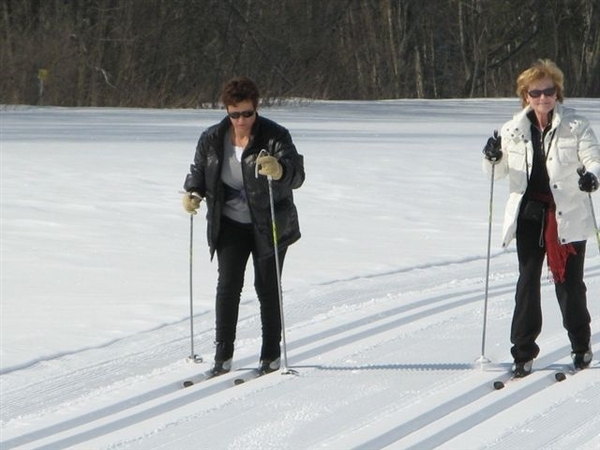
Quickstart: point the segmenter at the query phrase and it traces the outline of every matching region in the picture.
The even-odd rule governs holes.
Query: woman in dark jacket
[[[257,114],[259,95],[257,85],[247,77],[236,77],[223,86],[222,99],[228,116],[203,132],[199,139],[193,163],[184,183],[183,207],[189,213],[195,215],[203,198],[207,203],[207,234],[211,258],[216,251],[218,263],[218,279],[216,297],[216,350],[211,375],[225,374],[231,369],[240,298],[247,261],[252,254],[256,291],[260,304],[262,331],[262,344],[259,367],[261,373],[279,370],[280,361],[281,319],[273,240],[273,233],[267,176],[272,178],[272,183],[279,262],[282,267],[288,246],[300,238],[297,210],[294,204],[292,191],[303,184],[305,177],[302,155],[298,154],[287,129]]]

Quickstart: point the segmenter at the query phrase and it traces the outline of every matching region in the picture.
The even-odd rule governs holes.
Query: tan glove
[[[281,165],[274,156],[266,155],[264,156],[259,156],[256,161],[256,163],[259,167],[258,173],[262,175],[271,176],[274,180],[278,180],[282,177],[283,173],[283,169]]]
[[[194,192],[189,192],[184,194],[182,199],[183,207],[188,214],[197,214],[197,209],[199,208],[202,198],[198,193]]]

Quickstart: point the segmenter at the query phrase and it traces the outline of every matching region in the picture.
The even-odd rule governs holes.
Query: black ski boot
[[[233,343],[223,342],[216,342],[216,349],[213,367],[209,371],[210,377],[218,376],[227,373],[231,370],[232,364],[232,359],[234,347]]]
[[[582,370],[588,367],[592,361],[593,355],[592,351],[590,350],[584,352],[576,352],[570,353],[573,361],[573,365],[575,370]]]
[[[281,352],[279,340],[271,339],[267,337],[263,336],[263,340],[258,371],[261,375],[273,372],[279,370],[281,362],[280,357]]]
[[[258,370],[261,375],[270,373],[279,370],[281,362],[281,361],[279,357],[275,358],[277,359],[261,359],[260,361]]]
[[[530,374],[532,370],[532,366],[533,360],[528,360],[530,361],[522,362],[515,362],[512,367],[513,378],[522,378]]]

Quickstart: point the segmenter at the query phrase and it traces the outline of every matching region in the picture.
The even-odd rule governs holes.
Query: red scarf
[[[553,201],[549,206],[546,214],[545,223],[544,238],[549,269],[555,283],[563,283],[565,279],[566,263],[569,255],[575,255],[576,251],[573,245],[569,243],[561,245],[558,239],[557,223],[555,215],[556,207]]]

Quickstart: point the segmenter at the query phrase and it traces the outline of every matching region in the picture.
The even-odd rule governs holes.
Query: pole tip
[[[203,362],[203,358],[201,356],[194,354],[187,357],[187,361],[191,363],[201,363]]]
[[[475,362],[481,365],[482,366],[491,363],[491,360],[489,359],[483,355],[479,357]]]

